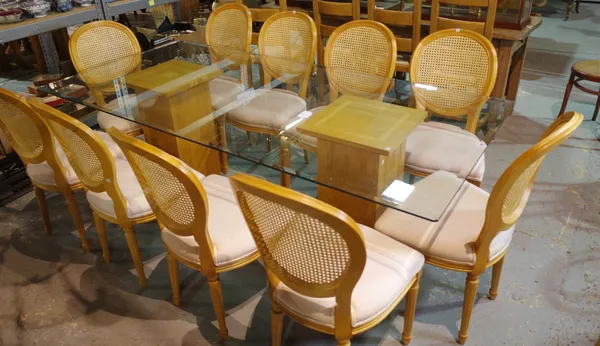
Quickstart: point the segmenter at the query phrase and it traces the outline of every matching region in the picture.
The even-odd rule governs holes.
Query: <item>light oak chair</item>
[[[266,87],[254,90],[251,99],[245,104],[241,104],[227,113],[225,121],[218,122],[217,127],[220,145],[225,148],[226,144],[224,123],[228,122],[239,128],[252,133],[261,133],[269,136],[278,135],[291,120],[306,110],[306,97],[309,79],[313,69],[316,46],[316,28],[312,19],[304,13],[288,12],[281,12],[270,17],[266,20],[261,30],[259,38],[259,51]],[[288,90],[278,89],[271,89],[270,84],[273,79],[286,84]],[[221,170],[226,173],[228,168],[226,159]],[[268,150],[272,152],[272,141],[268,140]],[[292,91],[293,86],[298,84],[298,93]],[[223,105],[217,105],[219,109]]]
[[[504,258],[515,229],[515,223],[522,214],[534,184],[535,177],[545,156],[570,136],[584,119],[580,113],[570,112],[562,115],[549,126],[539,141],[510,164],[496,183],[490,194],[471,184],[463,184],[462,180],[447,172],[438,172],[416,183],[417,186],[434,188],[445,184],[460,186],[460,190],[438,222],[432,222],[395,210],[387,209],[375,224],[375,229],[425,254],[426,263],[450,270],[467,273],[462,315],[462,321],[458,339],[459,344],[464,344],[468,335],[468,327],[477,291],[480,276],[488,267],[493,266],[492,281],[489,293],[492,300],[496,298]]]
[[[412,330],[421,271],[424,261],[423,255],[369,227],[355,223],[353,219],[338,209],[308,196],[247,175],[235,174],[230,180],[267,271],[269,295],[272,303],[271,323],[272,327],[272,345],[281,345],[281,340],[283,312],[301,324],[321,332],[334,335],[338,345],[349,345],[352,336],[374,327],[388,316],[405,296],[403,343],[408,344],[412,337]]]
[[[207,277],[221,336],[224,341],[228,336],[220,282],[217,274],[239,268],[256,260],[259,256],[258,252],[236,200],[228,178],[218,175],[211,175],[207,177],[192,169],[180,160],[146,143],[126,135],[112,127],[108,132],[121,147],[132,167],[151,207],[156,215],[162,231],[161,235],[167,250],[168,267],[173,291],[173,301],[175,305],[180,306],[178,262],[202,272]]]
[[[422,40],[413,54],[410,75],[417,108],[439,116],[457,121],[464,121],[466,116],[466,125],[464,130],[457,126],[439,122],[426,122],[417,127],[408,137],[406,148],[407,154],[405,172],[412,175],[422,177],[438,171],[443,170],[457,174],[467,175],[467,179],[474,184],[479,186],[483,178],[485,167],[485,158],[480,156],[486,145],[475,134],[478,128],[485,124],[486,119],[479,120],[482,109],[488,100],[496,80],[498,62],[496,52],[491,42],[481,35],[468,30],[448,29],[431,34]]]
[[[325,71],[327,75],[330,95],[330,104],[341,94],[350,94],[370,99],[382,100],[385,93],[389,87],[395,70],[397,49],[396,40],[392,32],[383,24],[369,20],[360,20],[347,23],[334,30],[327,43],[324,55]],[[280,155],[281,165],[289,168],[291,155],[289,147],[290,142],[304,149],[306,158],[306,151],[317,152],[317,139],[297,131],[295,127],[287,130],[285,136],[280,137],[281,148]],[[281,184],[286,187],[290,186],[290,174],[281,173]],[[313,115],[325,107],[321,106],[309,110]]]
[[[313,0],[313,18],[314,18],[317,30],[317,61],[319,65],[323,65],[324,61],[324,47],[323,38],[329,38],[337,28],[346,22],[351,21],[358,20],[361,18],[360,9],[360,0],[352,0],[349,2],[341,2],[318,0]]]
[[[84,226],[78,206],[73,192],[83,189],[83,185],[69,163],[65,154],[43,118],[32,109],[23,98],[5,89],[0,88],[0,127],[8,140],[26,166],[26,171],[31,180],[44,222],[46,233],[50,235],[52,231],[49,214],[45,198],[45,191],[57,192],[65,197],[69,211],[71,215],[82,242],[82,246],[85,251],[90,251],[90,247],[85,234]],[[97,133],[109,149],[111,156],[117,157],[123,155],[120,149],[106,133]]]
[[[431,0],[430,33],[434,33],[439,30],[459,28],[474,31],[485,36],[488,40],[492,41],[492,37],[498,0]],[[481,17],[482,10],[485,9],[486,11],[485,21],[468,21],[450,18],[440,17],[440,5],[458,6],[469,7],[474,9],[476,8],[478,19]]]
[[[409,72],[410,66],[410,59],[406,60],[407,56],[410,56],[417,46],[421,39],[421,0],[413,0],[412,12],[393,10],[388,10],[377,8],[375,0],[368,0],[367,5],[368,15],[368,19],[382,23],[389,27],[392,31],[396,30],[400,32],[395,34],[398,52],[398,58],[396,64],[396,72]],[[406,29],[410,29],[410,37],[409,35]]]
[[[104,100],[106,96],[114,95],[115,91],[113,79],[141,70],[141,49],[135,35],[124,25],[111,21],[95,21],[84,25],[75,31],[69,40],[69,50],[72,62],[77,72],[87,85],[95,99],[97,104],[111,110],[119,107],[116,99],[107,104]],[[142,127],[136,123],[99,111],[97,119],[101,129],[107,129],[113,126],[130,135],[135,136],[142,134]]]
[[[136,270],[141,288],[146,288],[146,279],[133,225],[154,221],[156,217],[147,201],[131,167],[125,158],[113,158],[107,147],[97,134],[84,124],[65,114],[34,99],[28,99],[29,105],[44,118],[55,135],[64,151],[69,162],[86,190],[86,196],[94,215],[94,219],[98,232],[105,262],[109,264],[110,256],[105,230],[104,220],[117,224],[124,230],[127,242]]]

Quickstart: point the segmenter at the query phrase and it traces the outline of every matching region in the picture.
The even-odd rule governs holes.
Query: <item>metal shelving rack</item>
[[[128,12],[139,10],[157,5],[173,3],[176,8],[173,10],[177,13],[178,0],[122,0],[109,3],[105,0],[96,0],[95,6],[89,7],[73,7],[73,10],[63,13],[52,12],[43,18],[27,19],[18,23],[0,25],[0,44],[16,40],[35,35],[39,35],[38,36],[48,71],[50,73],[59,73],[59,61],[55,46],[51,36],[50,31],[85,22],[96,20],[110,19],[115,16]]]

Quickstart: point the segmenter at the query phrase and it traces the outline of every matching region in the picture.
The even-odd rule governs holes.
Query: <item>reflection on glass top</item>
[[[121,58],[51,84],[44,91],[82,105],[143,125],[147,141],[161,148],[162,143],[149,134],[164,133],[210,148],[215,151],[227,153],[230,161],[247,168],[246,172],[276,178],[280,172],[282,181],[334,204],[346,196],[376,203],[434,221],[439,219],[466,180],[480,181],[484,166],[483,153],[512,106],[508,101],[484,98],[475,90],[460,90],[410,82],[403,79],[391,79],[350,69],[330,68],[277,57],[277,50],[267,57],[187,42],[174,42],[143,53],[138,65],[123,67]],[[441,100],[457,102],[471,113],[471,123],[477,123],[477,136],[464,131],[467,115],[449,118],[429,113],[422,107]],[[118,75],[109,76],[110,71],[121,71]],[[202,172],[202,166],[188,162]]]

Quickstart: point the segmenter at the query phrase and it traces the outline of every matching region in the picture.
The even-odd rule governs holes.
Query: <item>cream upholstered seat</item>
[[[234,78],[227,76],[221,76],[221,77],[212,79],[209,83],[212,104],[215,109],[217,109],[225,105],[234,100],[236,95],[239,94],[245,90],[244,85]]]
[[[306,109],[306,101],[292,92],[284,90],[271,90],[259,89],[255,91],[255,97],[246,105],[242,105],[233,109],[228,112],[228,120],[241,124],[248,125],[258,128],[275,131],[279,131],[283,130],[284,126],[289,123],[291,119],[295,117]]]
[[[297,131],[298,123],[297,125],[287,130],[286,131],[286,136],[289,136],[289,140],[296,143],[309,150],[316,151],[317,149],[317,138]],[[317,113],[327,106],[319,106],[309,110],[313,115]]]
[[[359,224],[340,210],[323,202],[289,189],[244,174],[236,174],[230,179],[242,211],[264,263],[272,306],[271,322],[272,328],[272,345],[280,346],[283,312],[299,323],[316,330],[334,335],[338,345],[349,345],[352,335],[365,331],[375,326],[393,310],[406,295],[405,323],[402,338],[405,345],[410,341],[421,272],[424,262],[422,254],[370,228]]]
[[[359,228],[364,239],[367,253],[366,264],[361,276],[352,293],[351,305],[352,321],[352,327],[359,327],[371,321],[387,309],[401,296],[413,279],[423,266],[424,262],[423,255],[409,247],[393,240],[369,227],[358,224]],[[334,297],[324,298],[316,298],[303,295],[291,289],[281,281],[274,289],[273,298],[279,305],[315,323],[331,327],[335,326],[334,314],[336,303]]]
[[[456,126],[444,123],[430,121],[417,126],[409,135],[406,142],[406,155],[405,166],[410,172],[415,171],[425,175],[440,171],[447,171],[463,177],[467,177],[471,181],[480,183],[483,179],[485,168],[484,150],[488,146],[475,135]]]
[[[131,120],[128,120],[105,112],[99,111],[97,117],[98,125],[104,130],[114,127],[125,133],[137,135],[141,133],[143,127]],[[102,106],[102,108],[108,111],[117,110],[119,107],[119,99],[115,99]],[[136,102],[136,95],[128,95],[124,100],[124,102]],[[107,138],[112,140],[106,133],[102,138]],[[137,107],[131,107],[132,111],[137,111]],[[137,113],[132,116],[137,119]]]
[[[247,257],[252,254],[256,253],[256,246],[249,231],[232,190],[228,178],[217,175],[212,175],[200,180],[205,190],[209,205],[208,224],[208,231],[212,240],[214,257],[216,266],[223,266]],[[171,232],[167,228],[163,228],[162,239],[172,251],[188,260],[200,265],[199,245],[193,235],[187,236],[180,236]]]
[[[486,207],[488,202],[489,193],[450,174],[439,174],[435,173],[415,183],[416,189],[424,188],[430,191],[434,191],[437,185],[452,185],[460,189],[446,211],[440,218],[439,222],[432,222],[397,210],[387,209],[376,222],[375,229],[419,251],[429,257],[443,259],[457,264],[474,265],[476,261],[476,255],[474,246],[484,224]],[[514,225],[506,230],[499,232],[490,245],[489,261],[493,260],[507,249],[514,233]],[[428,198],[435,198],[434,194]],[[434,186],[421,186],[430,184]]]

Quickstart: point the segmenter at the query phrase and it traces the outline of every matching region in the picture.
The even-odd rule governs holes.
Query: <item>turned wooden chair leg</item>
[[[214,277],[209,277],[209,287],[214,309],[217,318],[219,329],[219,334],[222,340],[224,341],[228,339],[228,332],[225,320],[225,314],[222,294],[220,282],[218,275]]]
[[[34,185],[34,190],[43,219],[44,220],[45,230],[48,235],[52,235],[52,229],[51,227],[49,214],[45,197],[45,191],[42,189]]]
[[[305,164],[309,164],[310,162],[309,154],[308,150],[304,149],[304,160]]]
[[[409,290],[406,296],[406,306],[404,314],[404,329],[402,335],[402,342],[404,345],[408,345],[412,338],[412,329],[416,311],[416,307],[419,287],[419,283],[422,272],[419,272],[416,277],[416,281],[414,282],[412,286]]]
[[[106,236],[105,225],[105,221],[95,212],[93,212],[94,221],[96,226],[97,231],[101,245],[104,261],[106,263],[110,263],[110,251],[108,245],[108,241]]]
[[[73,220],[75,226],[77,230],[80,237],[82,243],[82,247],[86,252],[90,252],[90,246],[88,240],[86,236],[84,225],[78,205],[73,192],[69,191],[64,194],[65,200],[66,198],[68,208]]]
[[[136,240],[135,230],[131,227],[121,227],[124,229],[127,242],[137,273],[139,283],[142,289],[145,289],[147,286],[147,282],[144,271],[139,248]]]
[[[279,151],[280,159],[280,164],[283,170],[284,169],[291,166],[291,154],[288,140],[283,135],[280,139],[280,147]],[[280,182],[281,186],[289,188],[291,183],[291,179],[290,174],[285,173],[280,171]]]
[[[271,318],[272,340],[271,342],[272,346],[280,346],[281,344],[282,333],[283,323],[283,314],[279,307],[274,304],[272,305]]]
[[[248,143],[249,145],[253,145],[253,139],[252,132],[248,131],[246,131],[247,133]]]
[[[226,136],[225,127],[223,116],[222,116],[217,119],[214,119],[217,133],[218,143],[221,148],[219,155],[221,167],[221,171],[224,175],[228,173],[228,161],[227,154],[225,151],[227,148]]]
[[[350,346],[351,344],[351,343],[350,339],[336,339],[336,344],[339,346]]]
[[[597,99],[596,105],[595,108],[593,115],[592,121],[595,121],[597,117],[598,113],[600,109],[600,94]]]
[[[468,329],[471,316],[474,305],[478,287],[479,281],[479,274],[468,273],[467,275],[462,314],[461,326],[458,337],[458,343],[462,345],[466,342],[468,335]]]
[[[167,250],[167,258],[170,280],[172,288],[173,300],[173,304],[180,307],[180,290],[179,281],[178,262],[171,252]]]
[[[491,300],[495,300],[497,296],[498,292],[498,288],[500,280],[502,268],[504,260],[504,255],[500,260],[493,265],[492,278],[491,287],[489,291],[489,299]]]
[[[273,139],[271,135],[267,135],[266,137],[267,143],[267,148],[268,152],[272,152],[273,148]]]
[[[562,103],[560,111],[558,115],[560,115],[564,113],[567,105],[570,94],[572,89],[575,76],[572,71],[571,73],[565,91],[563,99],[563,103]]]

